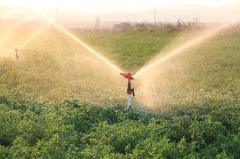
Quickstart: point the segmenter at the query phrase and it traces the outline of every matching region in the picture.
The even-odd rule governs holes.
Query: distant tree
[[[137,31],[142,31],[146,30],[147,27],[146,27],[145,23],[136,23],[134,26],[134,30]]]
[[[113,31],[124,31],[124,32],[128,31],[132,31],[133,29],[133,27],[130,23],[124,22],[123,23],[117,24],[116,23],[113,27]]]

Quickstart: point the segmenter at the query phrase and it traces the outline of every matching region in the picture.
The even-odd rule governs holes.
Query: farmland
[[[179,36],[180,33],[176,32],[151,32],[147,31],[139,32],[86,32],[72,31],[76,36],[81,37],[85,41],[101,52],[105,53],[107,57],[111,58],[117,61],[121,61],[120,66],[126,70],[136,71],[155,55],[157,53],[167,45]]]
[[[4,58],[0,59],[0,158],[239,158],[240,144],[240,122],[239,118],[240,110],[240,54],[239,50],[240,32],[238,28],[232,28],[222,33],[202,45],[194,47],[161,66],[163,68],[155,78],[154,82],[157,83],[155,98],[154,108],[155,112],[142,105],[137,93],[135,107],[131,110],[125,110],[125,82],[100,61],[90,54],[86,50],[53,27],[50,27],[28,45],[20,51],[20,61]],[[109,59],[126,70],[136,71],[155,55],[184,33],[174,32],[81,32],[71,30],[73,34],[85,41],[96,50],[103,53]],[[12,44],[22,42],[22,36],[17,36]],[[136,78],[136,89],[139,85]],[[137,90],[140,94],[144,90]]]

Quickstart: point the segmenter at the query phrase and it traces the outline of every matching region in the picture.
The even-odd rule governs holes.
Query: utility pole
[[[96,17],[94,29],[97,30],[101,29],[100,28],[100,21],[101,21],[99,17]]]
[[[154,25],[158,24],[157,23],[157,9],[153,9],[153,15]]]
[[[199,22],[199,18],[197,17],[195,17],[194,20],[195,25],[197,25]]]

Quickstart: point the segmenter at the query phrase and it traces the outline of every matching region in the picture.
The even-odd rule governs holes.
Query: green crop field
[[[240,31],[239,27],[233,27],[200,45],[196,46],[173,58],[162,65],[160,73],[154,76],[154,89],[157,90],[154,95],[155,103],[154,109],[140,104],[145,98],[138,97],[142,90],[137,90],[142,88],[136,78],[136,102],[131,110],[126,110],[126,81],[99,60],[95,56],[54,27],[49,27],[20,51],[20,59],[0,58],[0,158],[102,158],[164,158],[168,159],[183,158],[227,158],[231,159],[240,158],[240,70]],[[80,38],[113,62],[125,70],[136,71],[184,33],[171,32],[84,32],[70,30],[73,34]],[[7,46],[13,47],[22,43],[22,36],[26,35],[26,39],[32,30],[27,32],[21,31],[21,35],[13,36],[14,41]],[[0,50],[3,55],[5,50]]]
[[[155,55],[160,52],[160,51],[177,37],[181,33],[173,32],[146,32],[148,31],[140,32],[86,32],[72,31],[75,35],[81,38],[93,47],[104,54],[108,57],[118,62],[121,67],[127,70],[134,72],[142,66]]]

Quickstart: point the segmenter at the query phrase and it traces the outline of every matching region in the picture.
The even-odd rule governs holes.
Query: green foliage
[[[0,96],[0,119],[0,158],[86,158],[169,158],[239,158],[240,144],[240,125],[237,114],[240,113],[239,101],[233,102],[224,101],[218,102],[211,102],[215,105],[209,105],[175,111],[171,111],[163,113],[155,113],[139,108],[135,108],[128,110],[118,105],[109,107],[95,107],[88,104],[73,100],[62,102],[50,102],[32,101],[5,96]]]

